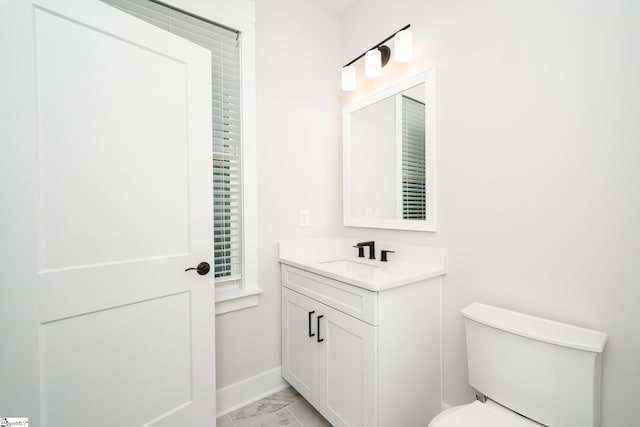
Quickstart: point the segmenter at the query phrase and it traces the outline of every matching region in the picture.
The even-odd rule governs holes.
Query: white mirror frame
[[[436,114],[436,77],[435,69],[429,69],[388,88],[343,108],[343,192],[344,226],[361,227],[436,232],[437,199],[436,168],[437,163]],[[425,83],[425,142],[426,168],[425,179],[427,191],[426,196],[426,204],[430,209],[426,220],[385,219],[367,218],[353,218],[351,211],[351,113],[420,84]]]

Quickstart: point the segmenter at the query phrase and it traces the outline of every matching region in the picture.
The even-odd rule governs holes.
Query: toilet
[[[604,333],[532,316],[480,303],[473,303],[461,311],[464,318],[466,334],[469,384],[483,396],[469,404],[453,407],[439,414],[429,423],[429,427],[600,427],[601,360],[607,337]]]

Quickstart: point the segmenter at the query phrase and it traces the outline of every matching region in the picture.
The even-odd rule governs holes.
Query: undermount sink
[[[357,240],[349,238],[321,238],[317,239],[293,240],[280,242],[280,260],[282,264],[298,268],[371,291],[377,292],[429,279],[446,274],[446,253],[444,249],[399,244],[390,242],[376,242],[378,248],[392,254],[386,263],[382,261],[382,251],[378,251],[379,259],[370,259],[366,257],[358,257],[359,248],[353,248]]]
[[[350,272],[355,272],[372,271],[380,267],[379,266],[373,265],[368,264],[361,262],[345,259],[340,259],[336,260],[323,261],[319,263],[329,267],[335,267],[342,270]]]

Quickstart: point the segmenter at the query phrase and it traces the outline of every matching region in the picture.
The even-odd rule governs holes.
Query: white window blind
[[[212,97],[212,115],[213,157],[212,182],[214,193],[214,238],[213,245],[216,286],[240,283],[242,270],[241,151],[241,79],[240,56],[240,33],[236,31],[149,0],[104,0],[109,4],[208,49],[211,53]]]
[[[426,220],[426,196],[425,173],[426,169],[425,160],[425,107],[424,103],[403,95],[402,100],[402,166],[403,196],[403,219]]]

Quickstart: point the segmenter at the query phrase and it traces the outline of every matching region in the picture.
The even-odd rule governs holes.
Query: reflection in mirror
[[[433,116],[435,102],[433,72],[427,72],[344,109],[344,191],[345,225],[371,227],[435,231],[435,137]]]
[[[424,83],[401,94],[401,106],[399,113],[402,119],[401,161],[402,187],[402,219],[421,220],[426,220],[425,168],[425,118]]]

